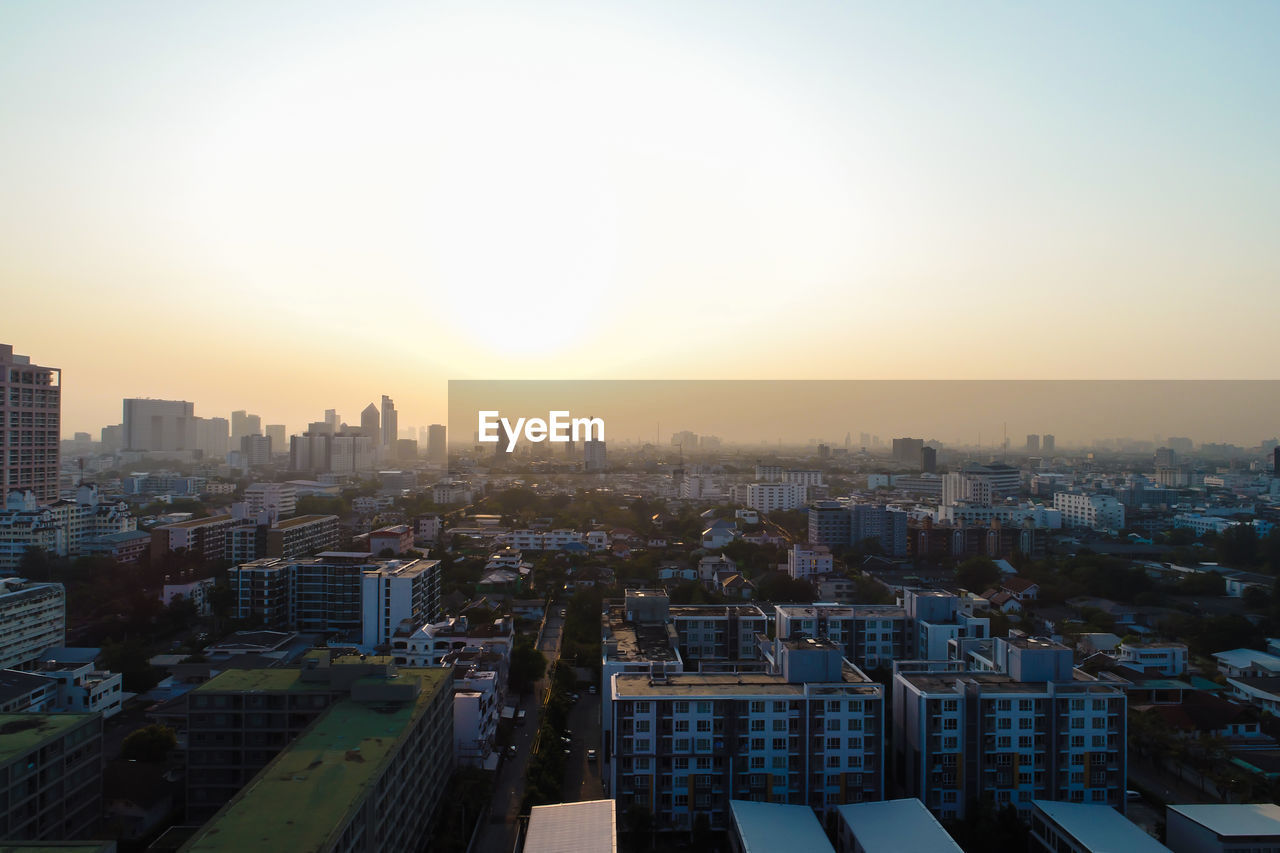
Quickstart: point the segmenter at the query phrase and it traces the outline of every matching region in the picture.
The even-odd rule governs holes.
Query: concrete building
[[[135,531],[136,523],[124,501],[106,501],[101,498],[96,484],[78,487],[76,500],[59,500],[40,505],[34,491],[9,492],[4,510],[0,510],[0,573],[16,571],[28,549],[40,549],[53,556],[66,557],[80,556],[85,542],[96,537]]]
[[[819,640],[774,641],[765,671],[709,672],[614,672],[609,685],[611,719],[605,745],[606,766],[618,809],[640,806],[651,811],[659,827],[690,830],[695,814],[708,816],[711,829],[728,829],[730,799],[759,799],[808,806],[821,813],[845,803],[882,798],[883,689],[842,657],[839,647]]]
[[[272,453],[273,449],[271,436],[255,434],[242,436],[238,444],[241,454],[242,465],[249,467],[259,467],[269,465],[272,460]]]
[[[1177,853],[1239,853],[1243,851],[1280,850],[1280,806],[1272,803],[1257,804],[1209,804],[1167,805],[1166,810],[1166,839],[1169,849]]]
[[[206,616],[211,613],[209,595],[217,579],[211,577],[177,584],[165,584],[162,589],[161,600],[167,607],[177,599],[181,599],[191,603],[195,608],[198,615]]]
[[[828,640],[840,647],[845,657],[861,668],[874,669],[904,658],[912,630],[903,607],[895,605],[843,605],[827,603],[816,603],[808,605],[775,605],[776,636],[782,639],[818,638]]]
[[[975,616],[965,611],[960,598],[952,593],[936,590],[904,589],[902,601],[907,625],[905,636],[905,656],[920,660],[947,660],[950,656],[950,645],[953,640],[982,639],[990,636],[990,621],[988,617]]]
[[[296,487],[288,483],[255,483],[245,488],[244,499],[248,513],[255,517],[264,512],[271,513],[273,519],[288,518],[296,513]]]
[[[151,558],[157,561],[170,551],[184,550],[206,562],[216,562],[223,559],[227,552],[227,535],[230,530],[242,523],[229,514],[184,521],[158,527],[152,530]]]
[[[1001,463],[979,465],[970,463],[963,466],[960,471],[953,471],[942,478],[942,502],[944,506],[962,502],[975,505],[991,506],[1018,494],[1021,488],[1021,472],[1017,468]]]
[[[808,539],[811,544],[831,547],[859,546],[874,538],[885,555],[895,557],[906,556],[908,550],[909,514],[880,504],[853,504],[834,501],[817,501],[808,509]]]
[[[1125,525],[1125,506],[1113,496],[1100,494],[1088,494],[1076,492],[1056,492],[1054,496],[1054,508],[1061,511],[1064,526],[1070,528],[1087,528],[1097,530],[1122,530]]]
[[[1142,672],[1153,670],[1163,675],[1174,677],[1182,675],[1186,670],[1188,658],[1188,649],[1185,644],[1173,642],[1143,642],[1128,640],[1118,646],[1117,662]]]
[[[495,654],[505,661],[509,661],[514,635],[511,617],[503,617],[486,624],[476,624],[463,615],[437,621],[417,622],[403,621],[397,626],[392,637],[390,654],[397,665],[418,666],[440,666],[449,655],[468,650],[478,650]]]
[[[223,459],[231,448],[230,443],[230,423],[228,419],[215,417],[211,418],[195,417],[195,448],[201,452],[206,459]],[[280,445],[283,446],[283,438]]]
[[[261,419],[259,415],[249,414],[245,409],[231,412],[231,447],[240,448],[244,437],[262,435]]]
[[[777,510],[792,510],[801,508],[807,501],[807,487],[802,483],[781,482],[783,483],[751,483],[746,486],[746,499],[744,503],[752,509],[762,512],[771,512]]]
[[[62,584],[33,582],[20,578],[0,578],[0,669],[32,669],[37,665],[46,649],[65,646],[65,590]]]
[[[305,515],[281,520],[265,529],[265,557],[298,558],[336,549],[341,542],[341,526],[337,515]]]
[[[918,797],[939,819],[963,818],[967,804],[980,796],[990,796],[998,808],[1010,803],[1025,815],[1036,798],[1122,807],[1126,781],[1126,697],[1122,688],[1073,671],[1071,649],[1049,641],[1023,638],[996,638],[992,643],[992,668],[979,669],[964,660],[896,662],[893,680],[893,762],[903,795]]]
[[[583,442],[583,453],[584,471],[589,473],[596,472],[602,472],[608,469],[606,442],[598,439],[590,439]]]
[[[270,442],[270,450],[272,454],[282,453],[286,451],[288,447],[288,433],[285,425],[279,424],[269,424],[264,427],[264,435]]]
[[[332,657],[324,650],[310,653],[300,669],[228,670],[189,693],[188,750],[188,818],[196,821],[217,810],[180,850],[278,853],[283,850],[350,851],[414,850],[432,834],[452,768],[451,671],[442,669],[397,669],[384,658]]]
[[[395,408],[393,399],[384,394],[381,399],[380,445],[385,455],[389,458],[393,453],[398,436],[398,414]]]
[[[1031,850],[1035,853],[1112,853],[1119,850],[1128,853],[1168,853],[1169,849],[1157,841],[1111,806],[1071,802],[1057,802],[1037,799],[1033,801],[1030,818],[1031,836]]]
[[[892,455],[894,459],[900,462],[913,465],[919,462],[924,445],[924,440],[916,438],[894,438],[892,442]]]
[[[840,853],[898,853],[905,850],[914,853],[961,853],[961,849],[933,815],[917,798],[906,798],[839,806],[836,812],[839,816],[838,837]]]
[[[445,425],[439,424],[428,425],[427,431],[426,450],[428,460],[439,464],[447,463],[447,434]]]
[[[0,715],[0,821],[0,837],[22,849],[22,842],[41,842],[88,837],[98,825],[102,804],[102,717],[98,714],[67,714],[20,713]]]
[[[194,404],[190,402],[134,398],[125,398],[123,402],[123,430],[124,450],[141,451],[189,451],[198,449],[196,439],[196,419],[194,413]]]
[[[383,555],[385,551],[390,550],[392,555],[401,555],[413,549],[415,542],[414,529],[408,525],[400,524],[385,527],[372,531],[368,534],[369,553],[377,555]]]
[[[792,578],[813,581],[819,576],[831,573],[833,569],[833,558],[829,548],[823,545],[817,545],[806,547],[799,545],[794,545],[787,551],[787,572]]]
[[[420,625],[431,622],[438,616],[440,572],[440,561],[419,559],[407,562],[387,561],[373,569],[364,571],[361,578],[362,644],[367,647],[389,645],[395,632],[402,623]]]
[[[0,430],[0,498],[12,491],[31,491],[42,504],[57,501],[59,494],[61,411],[61,369],[34,365],[28,356],[14,354],[12,345],[0,343],[0,419],[5,427]]]

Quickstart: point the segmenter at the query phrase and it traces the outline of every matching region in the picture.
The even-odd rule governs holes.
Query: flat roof
[[[332,515],[314,514],[310,514],[281,520],[274,525],[275,529],[287,529],[299,526],[329,519],[338,520],[336,516]]]
[[[920,800],[913,798],[843,805],[836,807],[840,817],[849,827],[866,853],[898,853],[903,850],[912,853],[962,853],[962,850]]]
[[[617,853],[616,803],[610,799],[550,805],[536,806],[531,809],[524,848],[525,853]]]
[[[788,850],[801,850],[807,853],[835,853],[812,808],[808,806],[740,800],[730,800],[731,813],[743,853],[776,853]]]
[[[262,668],[260,669],[228,669],[195,688],[194,692],[251,692],[330,691],[332,686],[326,681],[306,682],[301,680],[301,669]]]
[[[618,697],[637,696],[705,696],[712,697],[730,695],[805,695],[807,683],[789,683],[782,676],[761,672],[740,672],[736,673],[674,673],[655,680],[649,673],[617,673],[616,680]],[[822,684],[840,684],[841,688],[860,694],[877,695],[881,689],[879,684],[857,678],[855,672],[848,668],[842,668],[843,682],[822,682]]]
[[[1269,803],[1253,804],[1207,804],[1167,805],[1167,811],[1178,813],[1223,837],[1254,836],[1280,836],[1280,806]]]
[[[1033,807],[1040,810],[1054,823],[1087,850],[1108,853],[1112,851],[1124,851],[1128,853],[1168,853],[1169,849],[1109,805],[1041,800],[1033,800]]]
[[[156,529],[181,529],[194,528],[211,524],[225,522],[229,522],[233,521],[233,517],[229,514],[225,514],[187,520],[164,525]]]
[[[0,765],[5,763],[69,732],[85,722],[94,718],[97,714],[79,714],[12,713],[0,715]]]
[[[281,753],[187,842],[182,851],[243,851],[326,850],[328,840],[341,830],[349,813],[380,775],[411,725],[423,713],[435,694],[452,675],[448,671],[417,668],[399,670],[400,679],[417,679],[422,688],[415,700],[388,709],[384,702],[375,706],[349,699],[335,703]]]

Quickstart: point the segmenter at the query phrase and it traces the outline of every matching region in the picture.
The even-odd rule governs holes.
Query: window
[[[827,710],[830,712],[839,712],[841,709],[841,704],[840,700],[831,700],[827,702]]]
[[[685,714],[689,712],[689,701],[678,701],[674,703],[674,709],[675,713]]]
[[[953,712],[958,710],[958,700],[953,699],[949,699],[943,701],[943,710],[946,712]]]
[[[750,763],[751,769],[763,769],[765,766],[765,758],[762,756],[752,756]]]
[[[750,710],[752,714],[764,713],[765,709],[765,702],[757,700],[755,701],[751,701],[750,706]]]
[[[689,721],[687,720],[681,719],[674,722],[674,730],[677,732],[689,732]]]
[[[838,737],[828,737],[826,740],[826,748],[829,750],[836,750],[840,748],[841,744],[841,739]]]
[[[786,750],[788,746],[786,738],[773,738],[772,747],[775,750]]]
[[[840,756],[836,755],[829,755],[826,760],[826,766],[832,768],[838,768],[840,765]]]
[[[946,730],[956,730],[958,727],[958,721],[955,717],[944,718],[944,724],[943,728]],[[1000,722],[1007,722],[1005,719]]]
[[[773,731],[787,731],[787,719],[774,719],[772,727]]]

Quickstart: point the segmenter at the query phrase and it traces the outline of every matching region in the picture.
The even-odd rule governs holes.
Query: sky
[[[0,4],[0,341],[63,372],[65,434],[119,421],[122,396],[191,399],[206,417],[244,408],[296,430],[334,406],[350,421],[384,393],[396,399],[402,426],[443,421],[448,379],[1275,378],[1273,334],[1280,245],[1280,5],[1267,2],[988,3],[732,2],[103,3],[18,1]]]

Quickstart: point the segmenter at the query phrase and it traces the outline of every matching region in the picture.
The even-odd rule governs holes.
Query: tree
[[[105,667],[109,671],[122,673],[123,688],[128,691],[140,693],[150,689],[159,681],[156,671],[150,664],[146,651],[141,642],[133,639],[120,642],[106,642],[102,648],[102,656]]]
[[[1000,580],[1001,574],[999,569],[991,559],[983,556],[976,556],[968,559],[959,565],[956,571],[956,580],[960,586],[970,591],[979,592],[992,587]]]
[[[534,684],[543,677],[546,671],[547,662],[545,656],[533,646],[531,641],[518,643],[512,650],[509,674],[509,683],[512,688],[522,694],[527,694],[532,691]]]
[[[177,738],[174,729],[158,724],[152,724],[133,731],[123,739],[121,757],[125,759],[155,763],[163,761],[168,753],[177,746]]]

